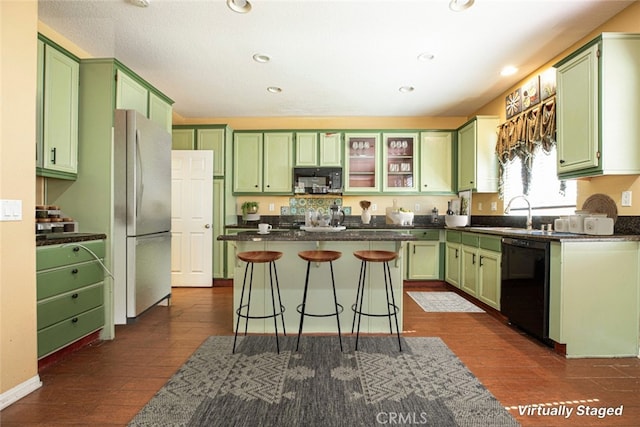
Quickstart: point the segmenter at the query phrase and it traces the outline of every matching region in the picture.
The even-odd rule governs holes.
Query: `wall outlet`
[[[377,211],[377,204],[373,203],[375,204],[371,204],[371,211]]]
[[[275,206],[274,203],[269,203],[269,206],[268,207],[270,212],[273,212],[275,210]]]
[[[483,204],[482,202],[478,202],[478,210],[481,211],[483,210]]]
[[[632,191],[623,191],[622,193],[621,202],[621,206],[628,207],[632,206]]]
[[[4,200],[0,200],[0,221],[22,221],[22,200]]]
[[[491,211],[497,211],[497,202],[491,202],[491,206],[490,207]]]
[[[417,212],[415,213],[419,212],[421,207],[419,203],[415,203],[414,208],[414,212]]]

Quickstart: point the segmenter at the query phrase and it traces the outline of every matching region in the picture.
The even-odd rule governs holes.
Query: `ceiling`
[[[252,0],[252,10],[244,15],[231,11],[223,0],[150,0],[147,8],[135,6],[136,0],[39,0],[39,19],[94,57],[115,57],[175,101],[174,111],[185,118],[305,116],[467,116],[524,78],[633,2],[612,0],[477,0],[471,8],[461,12],[450,11],[447,0]],[[500,77],[501,68],[510,64],[520,69],[510,77]],[[271,57],[269,63],[258,63],[251,58],[256,52]],[[415,89],[407,94],[398,91],[401,86],[411,86]],[[269,93],[267,87],[281,87],[281,93]],[[421,53],[433,55],[432,59],[418,60]]]

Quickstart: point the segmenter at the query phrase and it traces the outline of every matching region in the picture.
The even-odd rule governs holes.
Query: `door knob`
[[[209,224],[205,224],[205,228],[209,229],[210,227],[211,229],[211,225]]]

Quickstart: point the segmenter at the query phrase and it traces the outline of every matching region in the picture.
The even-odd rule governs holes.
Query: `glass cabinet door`
[[[365,133],[361,134],[345,134],[345,150],[346,156],[344,172],[345,184],[345,192],[358,193],[375,192],[379,192],[379,147],[380,135],[376,133]]]
[[[384,167],[383,186],[383,190],[387,191],[406,192],[415,192],[418,188],[416,165],[418,142],[418,133],[385,133],[383,136],[383,163]]]

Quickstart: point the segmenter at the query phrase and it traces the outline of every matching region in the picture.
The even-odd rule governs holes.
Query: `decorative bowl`
[[[468,225],[468,216],[466,215],[445,215],[445,222],[446,226],[451,227],[463,227],[467,225]]]

